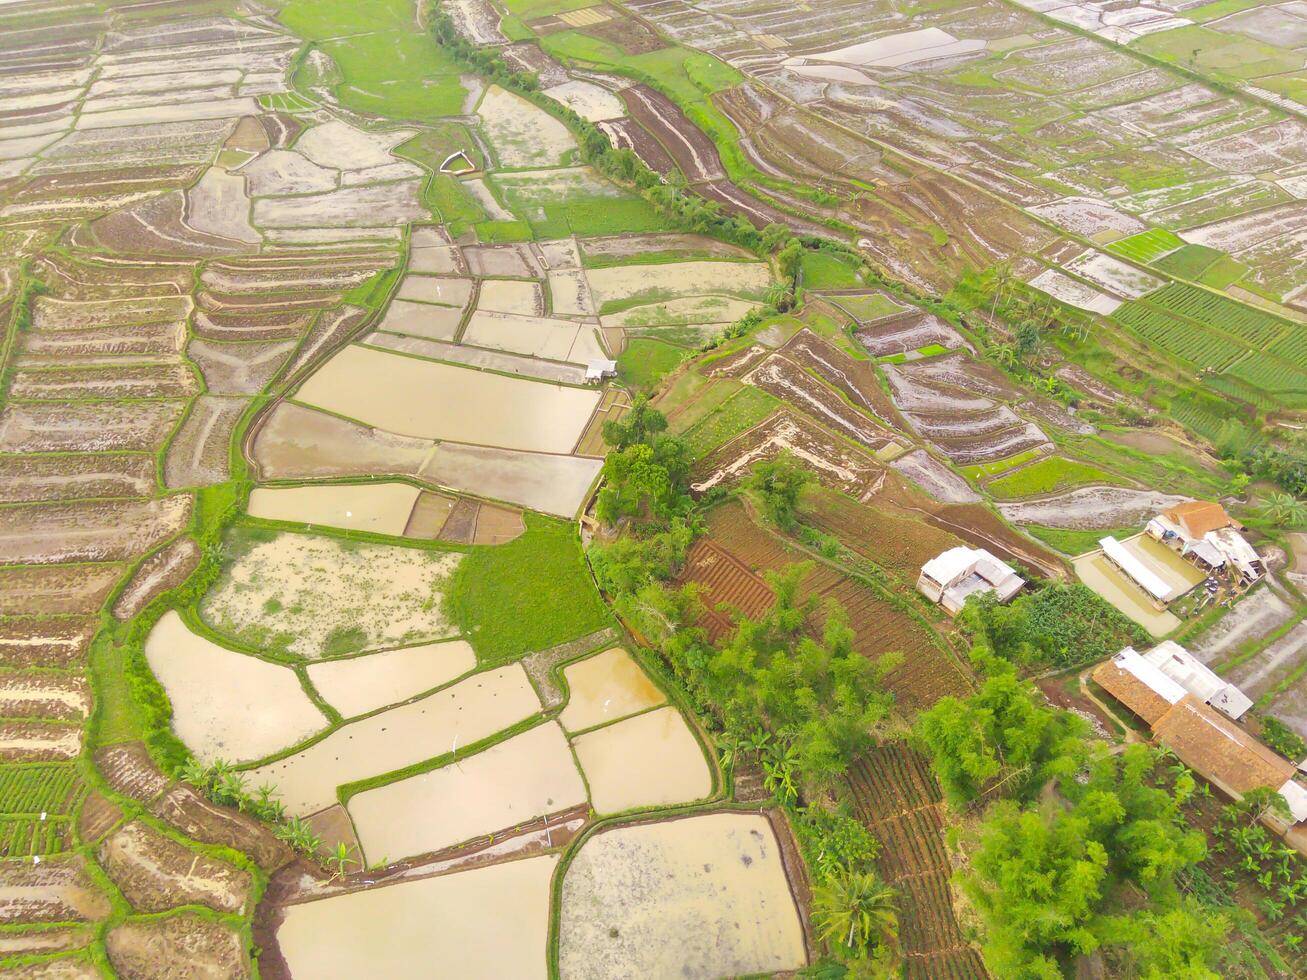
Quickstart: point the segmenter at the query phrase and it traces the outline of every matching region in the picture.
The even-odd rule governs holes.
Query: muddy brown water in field
[[[800,969],[807,963],[803,935],[774,832],[766,817],[752,814],[714,814],[611,830],[586,840],[567,872],[562,889],[559,965],[561,975],[572,980],[641,980],[648,977],[711,978]]]
[[[292,976],[318,978],[400,977],[425,974],[464,978],[495,977],[523,980],[545,977],[550,885],[558,857],[547,855],[288,906],[276,935],[281,953]]]
[[[712,777],[701,748],[678,709],[668,706],[623,720],[583,735],[575,740],[574,747],[590,787],[592,803],[598,813],[616,813],[639,807],[688,803],[708,796],[712,789]]]
[[[559,719],[566,730],[575,732],[664,703],[666,698],[625,649],[615,648],[565,667],[563,673],[571,696]]]

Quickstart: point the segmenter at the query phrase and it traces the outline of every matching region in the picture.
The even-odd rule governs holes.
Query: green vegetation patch
[[[504,0],[503,4],[510,13],[528,19],[541,18],[580,9],[594,5],[594,0]]]
[[[11,814],[38,814],[42,813],[63,814],[71,812],[81,786],[74,762],[0,765],[0,812]]]
[[[1112,530],[1081,530],[1054,528],[1038,526],[1025,526],[1024,530],[1062,554],[1074,557],[1097,549],[1099,540],[1105,536],[1112,536],[1119,540],[1135,533],[1139,528],[1123,528]]]
[[[485,243],[498,243],[532,241],[534,237],[531,226],[527,221],[484,221],[475,225],[478,240]]]
[[[1239,281],[1247,274],[1250,268],[1232,257],[1223,255],[1202,274],[1198,281],[1213,288],[1224,289]]]
[[[483,221],[486,216],[480,205],[456,178],[448,174],[434,174],[424,189],[423,204],[439,216],[442,222],[451,226],[451,233],[457,234],[468,225]]]
[[[1107,246],[1107,250],[1142,263],[1151,263],[1168,253],[1184,246],[1185,242],[1172,232],[1164,229],[1150,229],[1150,230],[1122,239]]]
[[[349,0],[291,0],[279,13],[280,20],[296,33],[306,38],[314,40],[386,30],[414,29],[414,7],[409,0],[376,0],[365,5]]]
[[[339,65],[344,80],[335,89],[335,94],[346,107],[361,112],[385,116],[392,119],[430,122],[461,113],[466,94],[460,80],[461,68],[425,35],[396,30],[350,37],[343,40],[324,43],[323,48]]]
[[[672,230],[673,226],[646,201],[639,198],[569,202],[565,207],[566,220],[573,234],[588,237],[594,237],[631,232],[648,232]]]
[[[752,386],[744,388],[728,399],[715,411],[693,425],[682,434],[694,457],[699,458],[762,421],[780,406],[780,402],[773,396]]]
[[[1039,457],[1043,451],[1039,449],[1031,449],[1010,457],[992,462],[961,467],[962,472],[970,479],[975,480],[998,475]]]
[[[830,297],[828,301],[839,307],[860,322],[868,322],[905,312],[908,308],[880,292],[862,295]]]
[[[1201,245],[1189,244],[1169,253],[1153,263],[1156,268],[1176,277],[1192,280],[1198,280],[1202,274],[1224,255],[1220,250]]]
[[[803,252],[800,267],[801,281],[802,287],[814,290],[856,288],[862,284],[855,266],[846,258],[832,253],[819,250],[812,250]]]
[[[1004,499],[1021,498],[1050,493],[1068,488],[1090,484],[1122,485],[1125,481],[1110,472],[1089,464],[1059,456],[1049,456],[995,479],[985,487],[993,496]]]
[[[1190,69],[1212,74],[1216,79],[1243,80],[1297,71],[1302,68],[1302,56],[1240,35],[1227,34],[1196,25],[1148,35],[1132,43],[1132,47],[1158,58]]]
[[[659,340],[640,338],[629,342],[617,360],[619,377],[624,384],[637,389],[651,389],[667,374],[674,370],[686,356],[685,350]]]
[[[466,635],[483,662],[504,662],[610,626],[611,617],[587,571],[577,531],[570,523],[530,513],[525,515],[526,532],[513,541],[498,546],[473,548],[460,563],[451,578],[445,612]]]

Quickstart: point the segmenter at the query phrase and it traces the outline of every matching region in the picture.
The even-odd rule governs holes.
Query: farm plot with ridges
[[[882,843],[881,874],[900,894],[900,939],[905,954],[906,975],[913,978],[988,978],[978,952],[964,940],[954,912],[950,883],[953,868],[944,843],[943,800],[925,757],[899,742],[891,742],[870,751],[851,768],[848,781],[859,816]]]

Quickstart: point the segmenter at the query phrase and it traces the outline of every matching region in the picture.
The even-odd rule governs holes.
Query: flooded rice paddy
[[[542,452],[567,453],[573,449],[600,398],[599,392],[529,381],[353,346],[335,356],[301,388],[297,398],[306,403],[402,435]]]
[[[276,940],[293,977],[332,978],[443,976],[463,978],[511,978],[521,980],[545,977],[550,885],[558,858],[551,854],[443,876],[376,888],[287,907]]]
[[[433,771],[355,795],[347,804],[363,850],[369,861],[386,856],[393,860],[437,850],[586,802],[586,789],[560,726],[552,720],[476,754]]]
[[[488,737],[540,711],[540,703],[521,665],[514,664],[473,676],[421,700],[369,716],[343,726],[302,751],[249,772],[251,786],[269,782],[278,787],[289,814],[309,815],[337,803],[337,786],[396,770],[439,756]],[[377,823],[385,827],[403,820],[382,815]],[[375,859],[387,854],[398,859],[398,852],[384,848],[372,854]]]
[[[245,762],[259,759],[302,741],[326,727],[327,720],[307,696],[293,670],[224,648],[191,631],[176,611],[169,611],[159,620],[146,641],[145,652],[150,668],[165,690],[173,709],[173,728],[178,737],[203,761]]]
[[[594,809],[601,814],[616,813],[635,808],[688,803],[708,797],[712,790],[712,777],[702,749],[679,710],[669,706],[631,717],[580,736],[573,741],[576,754],[588,781]]]
[[[306,671],[311,683],[325,701],[347,718],[404,701],[443,685],[476,668],[476,658],[471,646],[464,640],[453,640],[311,664]]]
[[[663,704],[667,699],[625,649],[614,648],[565,667],[562,672],[570,694],[568,703],[560,717],[563,727],[570,732],[576,732],[625,717],[632,713]]]
[[[321,525],[397,536],[402,535],[419,492],[417,487],[402,482],[306,486],[282,488],[260,487],[252,491],[247,510],[251,516],[267,519]]]
[[[715,978],[799,969],[807,964],[803,935],[772,826],[764,817],[751,814],[713,814],[610,830],[587,839],[567,870],[562,889],[559,962],[560,975],[567,980],[641,980],[651,977]]]

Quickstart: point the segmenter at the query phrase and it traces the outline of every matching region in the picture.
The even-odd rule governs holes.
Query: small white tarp
[[[1292,818],[1291,822],[1295,824],[1307,820],[1307,789],[1291,778],[1278,790],[1288,804]]]

